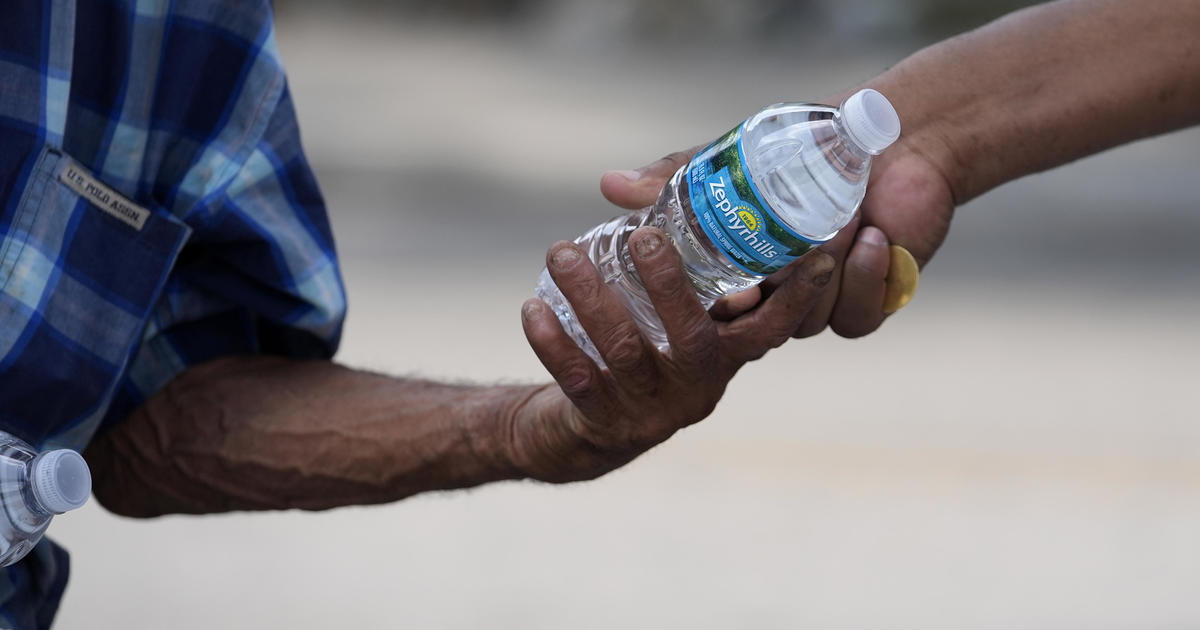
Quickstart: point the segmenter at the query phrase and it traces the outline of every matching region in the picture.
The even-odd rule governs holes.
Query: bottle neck
[[[25,464],[25,481],[22,493],[26,509],[36,516],[49,518],[56,514],[46,506],[42,498],[35,489],[34,478],[36,474],[34,468],[34,458],[30,458]]]
[[[863,147],[861,142],[855,138],[839,112],[832,118],[833,126],[841,143],[845,145],[846,150],[861,160],[868,161],[874,156],[881,152],[872,152]]]
[[[814,133],[818,145],[824,153],[829,163],[848,181],[855,182],[866,176],[869,171],[873,155],[861,146],[849,131],[839,115],[834,115],[831,127],[825,130],[825,134]]]

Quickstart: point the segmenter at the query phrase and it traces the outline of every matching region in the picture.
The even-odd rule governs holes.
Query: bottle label
[[[747,172],[742,142],[742,126],[740,125],[693,157],[686,174],[692,209],[700,226],[711,241],[737,266],[747,272],[758,275],[768,275],[777,271],[821,243],[804,237],[787,227],[763,199]]]

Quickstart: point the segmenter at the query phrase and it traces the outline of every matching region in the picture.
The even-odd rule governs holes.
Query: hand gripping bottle
[[[901,124],[894,108],[880,92],[868,89],[853,94],[838,108],[808,104],[777,104],[763,109],[701,151],[672,177],[652,207],[602,223],[577,239],[612,290],[617,293],[647,338],[665,353],[669,350],[665,332],[635,269],[627,245],[628,236],[640,226],[653,225],[663,230],[679,251],[687,274],[706,309],[724,295],[747,289],[836,235],[851,219],[864,198],[871,161],[898,138]],[[604,365],[573,311],[546,270],[542,271],[535,294],[553,309],[568,334],[600,365]]]
[[[39,454],[30,445],[11,435],[0,431],[0,502],[4,510],[0,518],[0,568],[15,563],[25,556],[41,538],[53,516],[81,507],[87,500],[91,491],[91,478],[89,468],[80,453],[67,449],[46,451]]]

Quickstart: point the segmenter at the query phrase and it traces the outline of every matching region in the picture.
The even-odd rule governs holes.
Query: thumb
[[[674,173],[689,162],[692,156],[702,147],[698,146],[689,150],[672,153],[648,165],[635,170],[606,172],[601,179],[601,193],[613,204],[628,209],[639,209],[654,203],[663,187]]]

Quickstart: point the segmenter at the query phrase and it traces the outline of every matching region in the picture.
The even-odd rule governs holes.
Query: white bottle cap
[[[863,89],[848,97],[840,108],[845,127],[854,141],[862,148],[873,155],[877,155],[893,143],[900,136],[900,120],[893,106],[880,92],[872,89]]]
[[[32,462],[32,489],[36,498],[46,510],[58,515],[80,507],[85,504],[91,492],[91,480],[90,471],[83,457],[75,451],[67,449],[59,449],[39,454]]]

